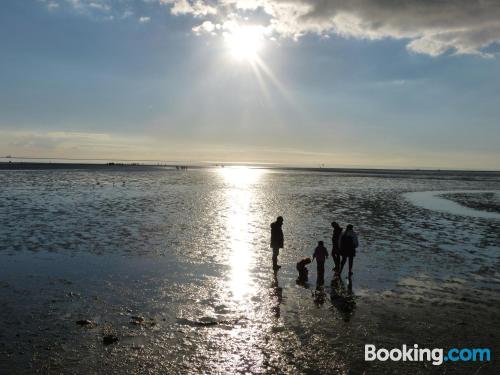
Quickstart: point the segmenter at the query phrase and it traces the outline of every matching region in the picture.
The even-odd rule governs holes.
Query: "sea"
[[[500,348],[500,172],[278,168],[242,166],[176,168],[172,166],[4,163],[0,167],[0,374],[475,374],[499,374],[497,355]],[[332,220],[344,227],[353,225],[359,239],[351,280],[344,269],[340,278],[334,277],[332,257],[327,258],[324,284],[317,284],[316,262],[309,265],[309,282],[297,283],[296,262],[311,255],[320,240],[331,250]],[[365,344],[388,349],[417,345],[421,348],[491,348],[494,357],[489,362],[446,362],[438,366],[429,361],[365,361]],[[283,216],[284,247],[279,254],[280,270],[273,272],[270,245],[270,223]]]

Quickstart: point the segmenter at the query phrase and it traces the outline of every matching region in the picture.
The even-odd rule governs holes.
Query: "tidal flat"
[[[92,167],[86,168],[45,168],[0,170],[0,374],[197,374],[201,373],[308,374],[498,374],[496,355],[500,345],[500,219],[470,215],[470,209],[497,215],[500,173],[443,172],[286,170],[257,168],[207,168],[197,169]],[[345,277],[333,282],[332,259],[328,259],[324,286],[316,286],[316,264],[309,265],[309,283],[297,285],[295,263],[303,257],[311,255],[319,239],[331,250],[331,226],[333,219],[342,225],[353,224],[360,240],[351,284]],[[393,348],[416,344],[427,348],[486,347],[493,351],[492,362],[446,363],[437,367],[428,362],[365,362],[364,344]],[[269,225],[279,214],[284,217],[285,246],[280,255],[281,270],[273,274],[269,244]],[[460,213],[435,208],[421,199],[434,196],[439,197],[465,208]],[[417,200],[408,197],[414,193],[426,193]]]

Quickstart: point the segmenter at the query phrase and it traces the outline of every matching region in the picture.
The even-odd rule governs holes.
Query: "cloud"
[[[151,18],[146,16],[143,16],[139,17],[139,22],[142,23],[147,23],[151,21]]]
[[[333,34],[348,38],[375,40],[389,38],[407,41],[407,49],[412,52],[438,56],[450,51],[457,54],[474,54],[486,57],[492,57],[483,50],[489,46],[500,42],[500,0],[403,0],[399,1],[377,0],[243,0],[193,1],[160,0],[164,3],[174,4],[170,11],[174,14],[190,14],[199,18],[204,16],[208,19],[192,30],[197,33],[204,30],[211,33],[204,25],[207,20],[215,24],[225,22],[215,17],[229,17],[239,14],[251,21],[251,15],[266,14],[265,28],[278,37],[298,39],[306,34],[316,34],[326,36]],[[210,6],[211,12],[199,12],[194,9],[202,9]]]
[[[51,1],[47,3],[47,6],[49,10],[51,10],[59,8],[59,4],[57,2]]]
[[[34,156],[38,157],[61,158],[79,158],[83,159],[96,158],[115,158],[120,159],[125,155],[138,159],[148,155],[148,151],[155,140],[139,135],[131,136],[126,136],[118,134],[80,132],[56,131],[30,131],[4,130],[0,129],[0,148],[3,155],[9,155],[21,157],[29,157]],[[134,151],[138,153],[133,155]]]
[[[175,15],[191,15],[195,17],[200,17],[217,14],[217,7],[212,5],[205,1],[199,0],[192,1],[184,0],[160,0],[160,3],[170,5],[171,7],[171,13]]]
[[[213,33],[216,29],[220,28],[220,24],[214,24],[213,22],[209,21],[204,21],[203,23],[199,25],[192,28],[192,30],[195,34],[200,35],[203,33]]]
[[[86,5],[90,8],[91,8],[103,11],[108,11],[111,9],[110,5],[105,4],[96,2],[90,2]]]
[[[105,14],[110,13],[113,9],[112,5],[113,3],[108,0],[59,0],[59,3],[67,9],[72,9],[82,14],[92,15],[99,14]],[[106,16],[107,20],[108,19],[115,16]]]
[[[130,17],[134,15],[134,12],[128,9],[122,12],[120,17],[121,19],[125,19]]]
[[[487,52],[488,48],[500,43],[500,0],[285,0],[141,0],[149,6],[155,5],[168,7],[170,13],[177,16],[190,16],[200,21],[192,30],[195,34],[223,34],[223,28],[215,25],[223,25],[228,21],[251,23],[264,27],[269,38],[290,38],[296,40],[307,34],[315,34],[325,37],[332,35],[348,38],[371,40],[392,39],[404,41],[409,52],[438,56],[446,53],[478,55],[484,57],[493,57],[492,52]],[[88,14],[99,19],[121,19],[124,11],[129,12],[128,7],[136,5],[136,0],[39,0],[50,9],[55,9],[60,6],[69,7],[83,14]]]
[[[50,0],[37,0],[41,3],[45,4],[47,8],[47,9],[51,11],[56,9],[60,7],[60,5],[58,2]]]
[[[105,144],[109,143],[111,138],[108,134],[96,133],[73,132],[59,131],[48,132],[44,133],[40,132],[24,131],[0,131],[0,135],[6,140],[9,140],[8,144],[3,146],[8,146],[12,148],[17,152],[24,150],[35,149],[53,149],[63,145],[86,144]]]

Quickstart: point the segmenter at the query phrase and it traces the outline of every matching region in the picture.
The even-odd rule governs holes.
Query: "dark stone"
[[[143,324],[142,323],[146,320],[143,317],[139,316],[132,316],[131,319],[131,323],[137,325]]]
[[[110,334],[103,337],[103,344],[106,345],[110,345],[115,343],[119,340],[118,337],[115,336],[111,334]]]
[[[81,326],[85,326],[93,324],[91,323],[93,322],[87,319],[84,320],[80,320],[76,321],[76,324]]]

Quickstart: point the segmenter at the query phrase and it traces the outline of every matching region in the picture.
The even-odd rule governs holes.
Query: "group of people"
[[[347,225],[345,230],[336,222],[332,222],[333,231],[332,238],[332,249],[331,254],[334,261],[334,266],[333,270],[336,278],[340,278],[346,262],[348,262],[348,277],[352,278],[353,261],[356,254],[356,248],[359,246],[358,237],[351,224]],[[308,270],[306,266],[316,259],[317,266],[318,283],[324,283],[324,278],[325,262],[329,255],[323,241],[318,241],[318,244],[314,251],[311,259],[310,257],[304,258],[297,263],[296,267],[299,274],[297,281],[305,283],[308,279]],[[273,268],[276,272],[281,267],[278,263],[279,252],[284,246],[284,237],[282,229],[283,223],[283,217],[279,216],[276,221],[271,224],[271,237],[270,246],[273,252],[272,256]]]

